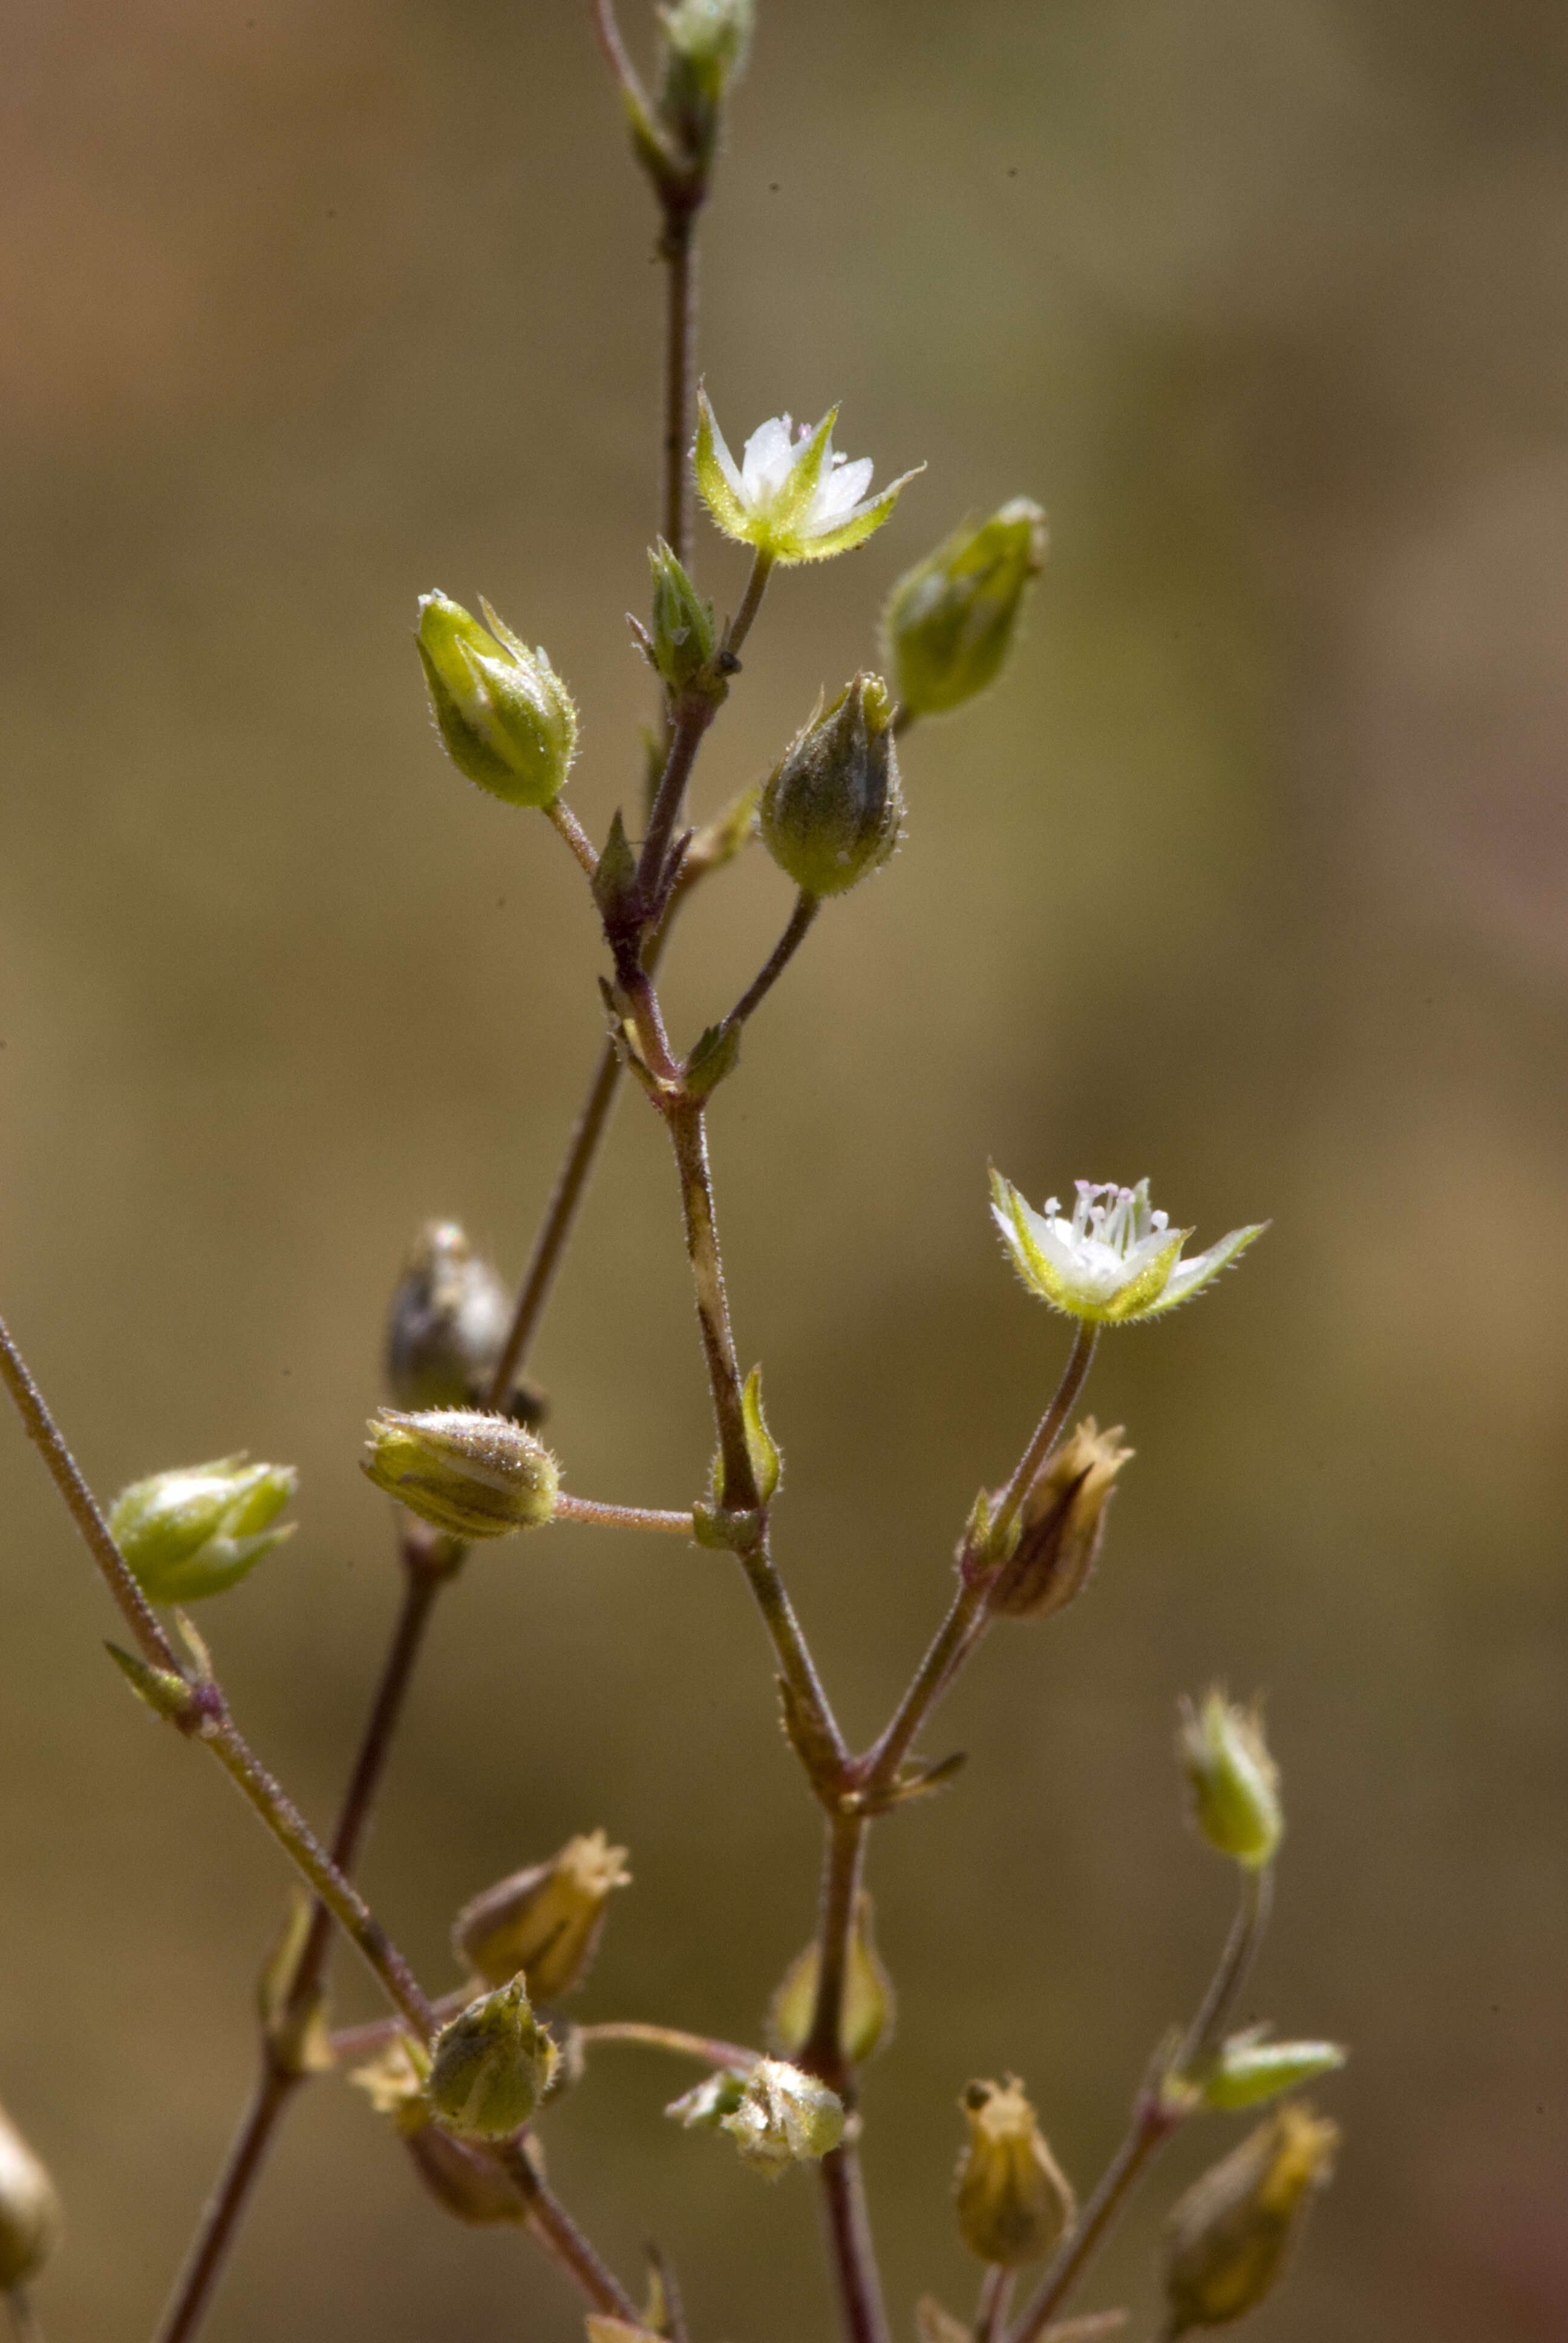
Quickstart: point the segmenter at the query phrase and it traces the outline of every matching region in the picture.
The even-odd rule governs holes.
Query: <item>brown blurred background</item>
[[[829,910],[712,1118],[739,1342],[789,1453],[779,1550],[837,1697],[869,1735],[902,1684],[975,1486],[1006,1471],[1060,1364],[1060,1325],[1004,1269],[983,1212],[994,1157],[1036,1197],[1081,1173],[1153,1182],[1207,1240],[1271,1214],[1244,1271],[1189,1313],[1107,1343],[1089,1396],[1138,1448],[1091,1594],[1064,1622],[998,1635],[928,1741],[971,1764],[948,1797],[902,1817],[874,1850],[884,1946],[903,1996],[900,2040],[869,2077],[867,2154],[900,2337],[917,2293],[967,2306],[971,2273],[949,2225],[956,2094],[974,2074],[1029,2080],[1064,2164],[1087,2184],[1162,2027],[1187,2010],[1227,1910],[1224,1875],[1184,1831],[1169,1752],[1177,1692],[1266,1686],[1292,1825],[1277,1926],[1251,1998],[1283,2028],[1352,2041],[1342,2175],[1292,2285],[1258,2325],[1278,2342],[1559,2338],[1568,2326],[1567,1623],[1556,1498],[1568,1323],[1563,1310],[1568,474],[1563,428],[1568,24],[1549,0],[768,0],[706,244],[703,362],[722,421],[844,404],[841,444],[928,471],[864,553],[778,585],[699,779],[711,806],[869,653],[890,579],[966,510],[1032,493],[1055,539],[1029,639],[1005,687],[906,754],[906,850],[888,875]],[[573,871],[544,825],[484,799],[445,767],[427,724],[409,631],[418,590],[486,592],[578,690],[586,743],[573,796],[602,830],[650,702],[621,614],[644,598],[651,525],[658,277],[649,209],[576,0],[78,0],[13,15],[4,36],[4,836],[0,1296],[97,1486],[244,1445],[298,1463],[303,1531],[286,1553],[204,1616],[242,1721],[316,1816],[329,1812],[396,1594],[385,1510],[355,1470],[384,1306],[407,1240],[432,1212],[519,1266],[598,1039],[594,930]],[[1,1430],[0,2092],[55,2167],[71,2239],[39,2296],[53,2343],[142,2337],[151,2327],[253,2064],[251,1984],[284,1874],[216,1770],[157,1733],[101,1654],[113,1621],[55,1500],[15,1429]],[[738,1578],[718,1558],[581,1530],[477,1555],[440,1622],[389,1787],[368,1885],[436,1986],[451,1912],[499,1872],[601,1822],[634,1852],[583,2016],[648,2016],[746,2035],[809,1923],[818,1834],[774,1722],[767,1654]],[[510,2235],[469,2235],[417,2195],[399,2150],[354,2094],[313,2090],[289,2133],[211,2328],[214,2342],[570,2337],[571,2300]],[[554,1398],[553,1435],[582,1492],[667,1505],[697,1492],[710,1443],[669,1171],[653,1118],[629,1100],[537,1363]],[[553,2175],[627,2271],[656,2235],[684,2277],[698,2334],[761,2343],[829,2332],[812,2188],[758,2185],[722,2143],[678,2135],[658,2113],[687,2070],[608,2051],[548,2130]],[[789,890],[759,857],[695,915],[670,979],[682,1032],[729,1003],[781,922]],[[1159,2212],[1231,2134],[1216,2123],[1171,2158],[1087,2296],[1148,2321]],[[702,575],[732,603],[742,571],[705,529]]]

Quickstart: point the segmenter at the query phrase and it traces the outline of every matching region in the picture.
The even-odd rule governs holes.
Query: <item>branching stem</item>
[[[726,1030],[739,1029],[747,1021],[766,997],[790,961],[812,925],[820,906],[820,899],[803,890],[799,895],[789,920],[779,942],[764,967],[722,1022]]]
[[[575,2038],[584,2045],[628,2045],[657,2049],[693,2059],[715,2068],[749,2068],[758,2063],[763,2054],[755,2049],[677,2028],[638,2021],[602,2021],[576,2027]]]

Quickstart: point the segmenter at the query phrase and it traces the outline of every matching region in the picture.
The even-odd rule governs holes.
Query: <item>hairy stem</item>
[[[803,890],[799,895],[789,920],[777,946],[760,972],[723,1021],[725,1030],[738,1029],[746,1022],[774,986],[808,933],[820,907],[820,899]]]
[[[35,1444],[83,1538],[98,1566],[145,1659],[153,1666],[177,1675],[184,1673],[183,1665],[118,1548],[95,1497],[63,1436],[4,1320],[0,1320],[0,1372],[30,1440]]]
[[[748,2068],[758,2063],[763,2054],[747,2046],[668,2026],[638,2021],[601,2021],[574,2028],[576,2040],[586,2046],[621,2044],[652,2048],[691,2058],[715,2068]]]
[[[861,1815],[839,1811],[830,1815],[827,1827],[818,1928],[818,1986],[809,2033],[798,2062],[837,2093],[852,2117],[856,2103],[855,2075],[842,2044],[844,1998],[849,1947],[859,1892],[868,1824]],[[819,2167],[831,2258],[845,2331],[851,2343],[886,2343],[888,2328],[879,2267],[865,2202],[853,2133],[844,2143],[823,2158]]]
[[[618,1506],[567,1495],[557,1495],[553,1519],[692,1536],[692,1513]]]
[[[1001,2265],[992,2264],[988,2267],[981,2282],[973,2328],[974,2343],[990,2343],[999,2327],[1005,2323],[1014,2285],[1014,2271]]]
[[[822,2157],[819,2167],[833,2265],[839,2289],[841,2313],[849,2343],[890,2343],[890,2333],[869,2224],[858,2147],[849,2140]]]
[[[528,2203],[528,2229],[597,2311],[638,2326],[638,2309],[538,2171],[526,2144],[519,2140],[508,2143],[498,2150],[498,2159]]]
[[[921,1728],[981,1639],[989,1622],[986,1579],[972,1576],[966,1566],[970,1559],[967,1548],[960,1556],[960,1583],[947,1614],[889,1725],[857,1771],[869,1790],[886,1790]],[[1060,1383],[991,1518],[992,1534],[1011,1525],[1038,1470],[1054,1446],[1081,1393],[1094,1355],[1097,1329],[1080,1321]]]
[[[667,268],[664,407],[661,444],[660,533],[681,564],[689,568],[692,555],[693,506],[688,456],[694,430],[695,347],[697,287],[696,209],[667,204],[659,252]]]
[[[598,870],[598,856],[585,830],[563,799],[558,794],[544,809],[548,818],[568,846],[591,883]]]
[[[1241,1870],[1238,1912],[1209,1988],[1173,2061],[1158,2056],[1134,2106],[1131,2125],[1092,2194],[1009,2337],[1006,2343],[1034,2343],[1081,2278],[1152,2158],[1194,2109],[1195,2103],[1167,2085],[1180,2080],[1187,2067],[1215,2046],[1236,2005],[1266,1926],[1271,1892],[1267,1868]]]

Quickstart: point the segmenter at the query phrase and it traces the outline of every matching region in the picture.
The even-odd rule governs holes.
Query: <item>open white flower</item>
[[[1018,1272],[1030,1291],[1064,1313],[1092,1322],[1121,1323],[1165,1312],[1190,1298],[1235,1259],[1267,1224],[1253,1224],[1233,1231],[1202,1254],[1184,1263],[1180,1256],[1191,1232],[1170,1229],[1166,1212],[1151,1208],[1146,1179],[1134,1189],[1080,1181],[1071,1219],[1062,1216],[1057,1198],[1048,1198],[1042,1213],[1035,1212],[1009,1181],[992,1169],[992,1212]]]
[[[768,420],[749,436],[738,468],[718,426],[703,389],[699,390],[699,427],[693,456],[696,483],[713,520],[724,533],[782,564],[826,558],[859,546],[888,518],[900,488],[916,473],[909,472],[874,497],[866,497],[874,468],[871,458],[850,460],[832,449],[831,436],[838,411],[834,407],[816,427],[793,426],[788,414]]]

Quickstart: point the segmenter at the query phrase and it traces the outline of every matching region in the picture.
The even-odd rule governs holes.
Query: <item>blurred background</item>
[[[1254,2014],[1353,2043],[1354,2063],[1323,2092],[1347,2147],[1292,2283],[1257,2326],[1276,2341],[1537,2341],[1568,2326],[1568,1655],[1558,1495],[1568,1324],[1568,23],[1546,0],[767,0],[702,255],[702,363],[722,423],[844,402],[839,443],[883,477],[926,459],[892,522],[864,552],[777,585],[699,777],[700,808],[766,768],[820,685],[871,657],[890,579],[965,514],[1020,491],[1049,508],[1053,550],[1005,684],[982,706],[910,738],[905,850],[869,887],[828,910],[712,1115],[738,1338],[789,1456],[779,1549],[841,1713],[868,1736],[945,1601],[950,1548],[974,1492],[1015,1457],[1065,1352],[1003,1265],[983,1209],[989,1156],[1037,1199],[1081,1176],[1138,1178],[1204,1242],[1271,1215],[1268,1241],[1199,1308],[1106,1342],[1088,1395],[1136,1459],[1097,1580],[1065,1619],[998,1634],[932,1732],[971,1754],[960,1784],[880,1835],[872,1850],[900,2037],[867,2087],[869,2181],[899,2335],[920,2290],[967,2309],[947,2191],[970,2077],[1024,2077],[1081,2187],[1117,2138],[1145,2059],[1186,2014],[1229,1916],[1229,1882],[1185,1829],[1171,1754],[1173,1701],[1218,1677],[1267,1693],[1291,1834],[1276,1929],[1249,1996]],[[397,1596],[385,1504],[356,1470],[389,1288],[427,1215],[457,1215],[513,1275],[524,1256],[600,1034],[594,924],[569,861],[543,824],[482,798],[445,765],[427,724],[410,639],[416,595],[486,593],[579,696],[585,746],[572,799],[593,830],[637,790],[637,730],[652,703],[621,614],[646,597],[659,274],[650,206],[576,0],[62,0],[5,31],[0,1297],[101,1492],[163,1466],[246,1447],[302,1468],[301,1534],[203,1624],[243,1725],[324,1821],[345,1772]],[[253,2070],[252,1979],[281,1906],[283,1870],[215,1769],[126,1695],[102,1655],[107,1599],[15,1426],[1,1426],[0,2094],[56,2171],[71,2236],[38,2301],[53,2343],[148,2331]],[[658,1542],[563,1529],[474,1559],[447,1602],[390,1779],[368,1888],[434,1989],[455,1984],[445,1931],[457,1904],[498,1875],[600,1823],[633,1852],[582,2016],[652,2017],[747,2036],[810,1923],[818,1830],[775,1724],[767,1649],[737,1576],[717,1557]],[[555,2275],[513,2234],[467,2234],[421,2197],[401,2149],[355,2093],[323,2085],[298,2107],[209,2330],[216,2343],[579,2335]],[[651,1115],[628,1101],[538,1353],[554,1440],[582,1492],[669,1505],[690,1501],[711,1442],[671,1176]],[[675,2258],[699,2337],[781,2343],[830,2331],[813,2193],[662,2122],[689,2071],[631,2051],[607,2052],[548,2129],[551,2170],[624,2272],[656,2236]],[[670,970],[672,1015],[689,1038],[749,979],[790,896],[759,855],[690,919]],[[1236,2136],[1219,2121],[1179,2144],[1083,2298],[1151,2318],[1157,2222],[1177,2187]],[[733,606],[741,564],[708,528],[700,577]],[[339,2009],[376,2008],[357,1966],[339,1962]]]

